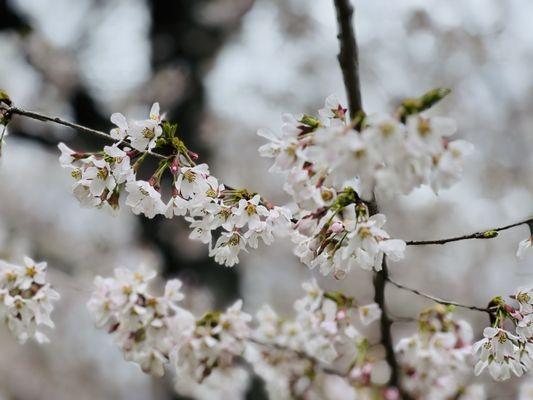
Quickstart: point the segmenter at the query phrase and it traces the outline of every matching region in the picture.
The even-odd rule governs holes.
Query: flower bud
[[[329,230],[334,233],[337,234],[343,231],[344,230],[344,226],[342,222],[338,221],[336,221],[330,226]]]

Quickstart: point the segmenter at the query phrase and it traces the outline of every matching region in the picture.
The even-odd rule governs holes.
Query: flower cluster
[[[456,132],[455,122],[448,118],[427,116],[418,112],[430,106],[424,104],[409,112],[398,112],[397,116],[379,115],[368,116],[357,121],[348,121],[345,109],[333,95],[326,99],[325,108],[319,111],[319,117],[284,114],[282,132],[279,136],[264,130],[258,132],[271,142],[259,148],[261,155],[275,159],[272,170],[284,172],[288,175],[285,190],[294,196],[295,201],[304,209],[315,209],[326,205],[332,191],[342,189],[347,181],[358,177],[357,193],[365,200],[372,201],[375,192],[385,195],[407,194],[420,185],[429,185],[436,191],[450,186],[460,178],[462,171],[463,157],[472,150],[471,144],[463,141],[451,141],[447,139]],[[441,94],[430,93],[424,96],[443,98]]]
[[[414,111],[399,113],[395,116],[375,115],[349,122],[345,109],[334,96],[330,96],[317,116],[284,114],[280,136],[262,129],[257,133],[270,141],[258,150],[262,156],[275,159],[271,171],[281,172],[286,175],[285,189],[293,198],[298,207],[296,216],[299,221],[294,239],[297,244],[296,254],[310,267],[320,266],[322,273],[342,277],[355,265],[368,269],[380,270],[384,253],[394,261],[403,257],[405,243],[392,239],[382,228],[386,218],[382,215],[370,216],[364,202],[373,201],[375,193],[388,196],[407,194],[420,185],[430,185],[435,191],[450,186],[458,180],[462,172],[463,156],[471,152],[471,145],[463,141],[448,141],[456,129],[454,121],[448,118],[428,117],[418,112],[425,109],[425,105]]]
[[[348,361],[351,370],[340,384],[347,386],[349,390],[354,390],[354,386],[369,386],[371,380],[364,378],[370,375],[371,365],[366,363],[365,352],[369,344],[355,326],[357,323],[367,325],[380,318],[381,311],[375,303],[359,307],[353,298],[337,293],[324,292],[314,280],[303,284],[306,295],[295,302],[296,318],[288,320],[281,318],[268,306],[261,307],[256,316],[257,326],[253,333],[253,343],[247,348],[246,358],[252,365],[256,373],[265,381],[267,390],[271,398],[288,399],[312,396],[324,384],[325,374],[318,368],[320,363],[331,365]],[[360,373],[364,365],[365,377]]]
[[[424,95],[419,106],[400,112],[395,116],[375,115],[348,122],[346,110],[334,96],[327,97],[325,107],[319,111],[319,116],[285,114],[280,136],[262,129],[257,133],[270,141],[258,150],[263,157],[275,158],[271,170],[286,174],[285,190],[292,196],[300,210],[296,215],[299,220],[294,240],[297,244],[296,254],[310,267],[320,266],[321,272],[341,278],[355,265],[368,269],[380,270],[384,253],[394,260],[402,259],[405,245],[402,241],[392,239],[382,228],[386,218],[382,215],[370,216],[363,201],[371,201],[376,193],[389,196],[407,194],[420,185],[429,185],[435,190],[450,186],[459,179],[462,171],[463,157],[471,151],[471,145],[463,141],[447,140],[456,130],[454,121],[446,118],[431,118],[419,113],[444,95],[439,92]]]
[[[267,246],[274,241],[274,237],[287,235],[291,227],[291,214],[288,208],[269,205],[261,199],[260,195],[243,190],[228,189],[209,173],[208,164],[201,164],[190,167],[180,167],[173,188],[173,196],[166,209],[166,216],[179,215],[187,215],[186,219],[190,224],[192,230],[190,237],[210,245],[210,254],[219,263],[230,267],[239,262],[238,254],[247,247],[257,248],[260,238]],[[217,239],[213,240],[213,232],[219,229],[223,230]]]
[[[242,300],[239,300],[224,312],[209,312],[192,324],[183,324],[182,320],[173,325],[173,333],[181,336],[176,345],[172,350],[170,356],[178,380],[191,380],[200,384],[216,370],[228,372],[238,367],[236,360],[244,353],[245,340],[249,337],[251,316],[242,311]]]
[[[512,375],[521,376],[533,367],[533,287],[519,289],[511,298],[516,301],[517,307],[509,305],[500,297],[495,298],[490,302],[494,318],[493,325],[484,329],[483,333],[484,337],[474,345],[474,349],[478,356],[478,361],[475,367],[475,373],[480,374],[486,367],[494,379],[499,381],[509,379]],[[514,327],[515,333],[505,328],[506,321]]]
[[[113,114],[111,120],[117,127],[111,130],[110,136],[118,141],[114,145],[104,147],[103,151],[96,153],[79,153],[69,148],[62,142],[59,146],[61,153],[60,162],[63,167],[71,170],[71,174],[74,179],[73,193],[84,207],[105,208],[112,211],[118,210],[122,193],[127,192],[125,203],[136,214],[143,214],[150,219],[160,214],[170,218],[184,215],[192,227],[191,238],[210,245],[210,255],[221,264],[231,266],[237,263],[240,251],[248,247],[257,249],[260,239],[267,244],[271,244],[275,236],[288,234],[291,227],[291,213],[289,209],[270,205],[257,194],[248,191],[227,188],[211,175],[207,164],[197,164],[193,161],[199,156],[187,149],[183,142],[176,137],[176,125],[171,125],[159,115],[159,106],[156,102],[152,107],[149,119],[138,121],[129,121],[121,114]],[[163,157],[157,169],[148,181],[137,179],[137,172],[149,151],[161,146],[170,149],[173,154]],[[164,171],[169,171],[172,179],[171,198],[165,203],[162,198],[160,186]],[[213,238],[213,231],[217,231],[217,237]]]
[[[467,385],[471,379],[472,357],[472,345],[473,333],[469,324],[464,320],[455,321],[449,309],[440,305],[422,312],[419,318],[419,328],[417,334],[401,339],[396,348],[403,375],[402,379],[405,390],[415,399],[436,399],[463,398],[460,394],[464,393]]]
[[[118,209],[120,194],[127,184],[136,178],[130,163],[130,156],[116,144],[111,146],[105,146],[102,152],[96,154],[76,152],[60,142],[59,147],[61,151],[60,163],[65,168],[71,170],[71,175],[75,180],[72,190],[74,195],[83,207],[88,208],[94,207],[107,209],[113,211]]]
[[[127,194],[126,203],[135,214],[145,214],[149,219],[165,212],[165,206],[161,199],[161,195],[157,188],[157,184],[168,163],[162,163],[150,181],[137,180],[136,173],[149,151],[155,147],[159,140],[173,140],[173,132],[169,125],[162,125],[162,118],[159,114],[159,104],[155,103],[151,109],[149,119],[128,121],[123,115],[116,113],[111,116],[111,120],[117,127],[111,130],[110,137],[118,141],[111,146],[105,146],[103,151],[95,153],[76,152],[61,142],[58,146],[61,152],[59,161],[64,168],[71,170],[71,175],[75,180],[72,190],[75,196],[83,207],[90,208],[95,207],[115,211],[120,207],[120,195],[126,190]],[[135,158],[136,162],[131,164]]]
[[[167,281],[163,296],[152,296],[147,285],[157,275],[154,271],[144,268],[133,271],[123,268],[117,268],[114,277],[109,278],[95,277],[95,289],[87,306],[95,320],[97,327],[106,329],[113,337],[124,354],[125,359],[138,364],[144,372],[162,377],[166,365],[173,365],[179,378],[192,379],[201,383],[213,370],[231,365],[232,356],[241,354],[243,350],[242,338],[248,334],[247,323],[251,317],[241,311],[242,302],[237,302],[224,313],[210,313],[198,320],[188,311],[177,304],[185,297],[180,290],[182,285],[179,280]]]
[[[59,299],[59,295],[46,281],[47,263],[36,263],[31,259],[25,256],[23,267],[0,260],[0,313],[5,320],[9,329],[21,344],[32,338],[41,343],[49,341],[46,335],[39,330],[41,326],[47,326],[53,328],[54,324],[50,317],[53,307],[53,302]]]
[[[292,238],[297,245],[295,252],[302,262],[312,268],[318,267],[321,273],[325,275],[331,274],[338,279],[342,279],[353,267],[359,267],[365,270],[381,270],[383,257],[386,254],[392,261],[397,261],[403,258],[406,245],[404,241],[390,238],[389,234],[382,228],[386,220],[383,214],[370,215],[368,207],[358,199],[357,195],[353,188],[347,186],[330,208],[304,217],[297,223]]]
[[[93,316],[97,327],[105,329],[112,334],[117,344],[123,352],[125,359],[139,364],[143,371],[158,376],[162,376],[164,372],[164,365],[168,363],[168,355],[172,345],[168,322],[171,317],[186,319],[190,315],[176,304],[184,297],[180,290],[181,282],[174,280],[169,281],[165,287],[164,295],[157,297],[148,293],[148,284],[156,275],[154,271],[143,268],[133,271],[123,268],[116,268],[114,278],[103,278],[98,275],[95,279],[95,289],[87,305],[89,310]]]
[[[368,325],[380,317],[381,311],[376,304],[358,305],[355,299],[336,292],[325,292],[314,281],[303,284],[306,295],[295,302],[296,317],[292,319],[280,318],[270,307],[265,306],[259,310],[254,324],[251,316],[242,311],[242,300],[237,301],[224,312],[208,312],[199,319],[178,304],[184,297],[180,290],[181,282],[177,280],[167,282],[163,296],[152,296],[147,285],[156,275],[153,271],[142,269],[135,271],[119,268],[112,278],[96,277],[95,282],[96,287],[87,305],[98,327],[106,329],[114,338],[127,360],[137,363],[145,372],[160,376],[164,374],[165,366],[172,368],[176,376],[176,389],[183,394],[197,393],[204,386],[209,391],[231,392],[234,397],[241,397],[249,372],[241,366],[245,361],[265,382],[272,399],[289,399],[312,393],[332,392],[341,387],[354,392],[361,390],[376,394],[388,390],[384,385],[388,378],[388,367],[384,373],[378,373],[384,361],[368,356],[369,343],[359,332],[356,325]],[[333,370],[346,365],[349,370],[346,374]]]

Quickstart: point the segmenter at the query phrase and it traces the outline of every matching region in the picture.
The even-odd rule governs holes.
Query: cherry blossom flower
[[[128,123],[126,118],[123,114],[119,113],[113,113],[110,119],[113,124],[118,127],[112,129],[110,132],[111,137],[118,140],[124,140],[128,135]]]
[[[149,119],[138,121],[134,121],[129,124],[129,139],[133,148],[142,152],[152,150],[156,145],[157,139],[162,135],[163,131],[161,125],[161,117],[159,114],[159,103],[154,103],[151,109]]]
[[[381,317],[381,310],[378,304],[374,303],[358,307],[359,315],[361,320],[364,325],[368,325],[377,320]]]
[[[132,212],[135,214],[143,214],[148,218],[154,218],[156,215],[164,213],[165,206],[161,199],[161,195],[149,182],[140,180],[138,181],[131,181],[126,184],[126,190],[128,193],[125,204],[132,208]]]
[[[226,266],[231,267],[239,262],[238,253],[245,248],[245,239],[237,232],[223,232],[212,249],[210,249],[210,256],[214,257],[215,261]]]

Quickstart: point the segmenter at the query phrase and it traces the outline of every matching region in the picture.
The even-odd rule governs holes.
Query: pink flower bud
[[[337,234],[343,231],[344,230],[344,226],[342,222],[338,221],[336,221],[330,226],[329,230],[334,233]]]
[[[180,166],[180,164],[179,157],[175,157],[172,162],[170,168],[170,170],[173,175],[175,175],[179,172]]]
[[[507,304],[505,304],[504,307],[505,311],[509,313],[512,317],[518,320],[522,320],[523,318],[523,317],[516,309],[511,306]]]
[[[188,153],[189,157],[195,161],[199,158],[199,155],[196,153],[189,150],[188,149]]]
[[[336,319],[339,321],[344,320],[346,317],[346,310],[342,309],[337,312]]]
[[[388,387],[390,388],[385,389],[383,393],[384,399],[387,400],[398,400],[401,398],[400,397],[398,389],[393,387]]]

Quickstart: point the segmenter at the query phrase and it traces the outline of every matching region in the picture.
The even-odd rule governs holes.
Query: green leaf
[[[409,98],[404,100],[401,104],[398,110],[398,114],[399,118],[403,121],[410,115],[417,114],[432,107],[434,105],[440,101],[449,94],[452,90],[445,88],[436,88],[429,91],[420,97],[416,98]]]
[[[163,131],[166,137],[171,139],[172,138],[174,137],[177,130],[177,124],[171,124],[170,122],[166,121],[165,120],[162,124]]]

